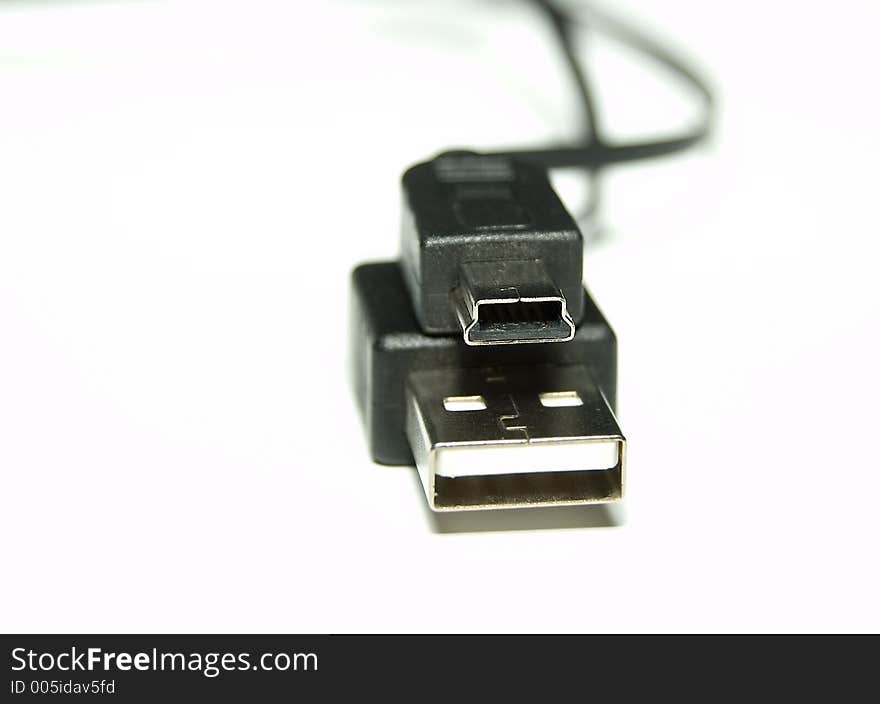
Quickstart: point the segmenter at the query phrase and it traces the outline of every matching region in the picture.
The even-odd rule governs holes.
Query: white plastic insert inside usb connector
[[[616,439],[598,440],[593,439],[584,441],[492,443],[476,445],[445,446],[435,447],[434,474],[450,478],[472,476],[577,471],[602,471],[612,469],[618,465],[620,457],[620,441]]]

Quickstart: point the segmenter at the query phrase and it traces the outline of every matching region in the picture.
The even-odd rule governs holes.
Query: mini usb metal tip
[[[583,365],[520,368],[450,369],[415,372],[408,377],[406,425],[407,435],[430,507],[436,511],[451,511],[600,503],[618,501],[623,495],[625,452],[625,440],[604,395]]]
[[[453,293],[457,316],[462,327],[465,343],[469,345],[487,345],[571,341],[575,332],[575,326],[567,310],[565,297],[546,272],[540,260],[527,261],[501,261],[466,263],[461,266],[459,285]]]

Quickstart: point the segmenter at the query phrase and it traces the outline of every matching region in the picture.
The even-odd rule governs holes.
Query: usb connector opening
[[[613,502],[620,499],[621,471],[620,467],[607,471],[580,471],[500,475],[488,477],[462,477],[454,479],[443,477],[435,477],[433,510],[438,511],[546,506],[551,505],[572,505]]]
[[[465,332],[466,340],[469,344],[515,343],[549,341],[564,341],[570,339],[573,334],[573,326],[565,320],[564,301],[558,298],[550,300],[535,300],[513,299],[501,302],[491,301],[481,301],[476,304],[477,312],[474,321]]]

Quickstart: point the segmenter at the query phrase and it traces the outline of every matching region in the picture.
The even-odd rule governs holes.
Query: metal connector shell
[[[472,346],[484,345],[559,342],[571,340],[575,333],[575,326],[568,312],[565,297],[547,273],[540,260],[500,261],[466,263],[461,266],[460,281],[452,295],[465,343]]]
[[[527,368],[441,369],[411,373],[407,383],[406,431],[430,507],[436,511],[446,511],[602,503],[618,501],[624,493],[625,441],[609,404],[584,365],[546,366]]]

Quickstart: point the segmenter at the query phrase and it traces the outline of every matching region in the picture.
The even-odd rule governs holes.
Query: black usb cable
[[[431,508],[439,511],[612,502],[623,497],[626,443],[614,415],[616,383],[616,336],[582,283],[583,235],[551,186],[547,169],[579,166],[594,179],[606,165],[678,152],[700,142],[710,133],[712,94],[696,74],[657,43],[592,10],[589,21],[675,71],[695,87],[706,105],[704,121],[692,131],[660,141],[615,145],[602,139],[585,71],[575,55],[577,17],[548,0],[534,0],[553,25],[581,98],[584,125],[582,140],[571,146],[492,153],[453,152],[414,166],[404,173],[400,261],[361,265],[353,274],[351,350],[355,396],[365,423],[372,459],[388,465],[416,464]]]

